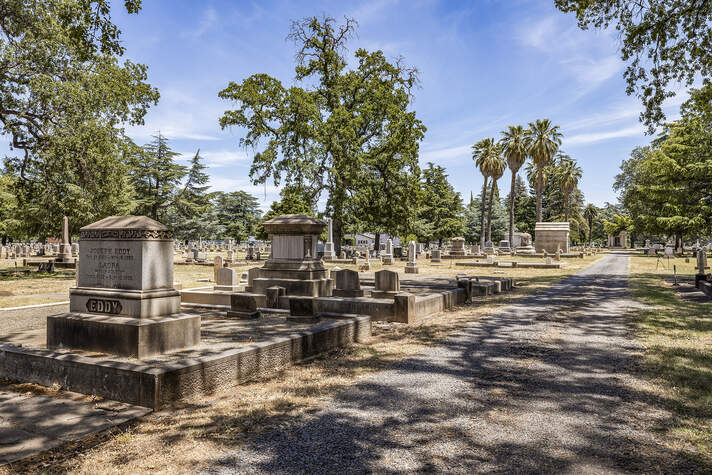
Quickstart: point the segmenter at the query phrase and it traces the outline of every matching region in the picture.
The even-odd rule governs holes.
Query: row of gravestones
[[[59,254],[59,244],[46,244],[34,243],[32,244],[18,244],[0,247],[0,259],[4,259],[25,258],[35,256],[48,256],[52,254],[56,255]],[[79,244],[74,242],[71,246],[72,256],[77,257],[79,253]]]
[[[333,296],[338,297],[361,297],[365,294],[361,288],[359,274],[357,271],[347,269],[331,270],[331,277],[334,282]],[[392,298],[400,292],[399,273],[385,269],[375,272],[375,287],[371,294],[373,298]]]

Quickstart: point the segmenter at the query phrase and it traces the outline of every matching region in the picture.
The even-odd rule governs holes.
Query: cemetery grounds
[[[420,273],[445,274],[466,273],[470,275],[513,277],[519,288],[515,292],[496,295],[474,305],[458,307],[416,326],[374,321],[372,342],[335,351],[259,380],[208,396],[198,396],[176,403],[172,409],[151,414],[140,420],[27,460],[11,469],[33,473],[71,471],[76,473],[115,472],[132,473],[150,471],[170,473],[196,470],[211,463],[255,434],[279,427],[295,417],[318,410],[332,397],[371,373],[383,370],[495,311],[498,307],[512,303],[581,270],[600,258],[601,254],[581,259],[565,259],[563,269],[461,268],[446,260],[439,267],[419,260]],[[662,399],[676,419],[660,428],[672,447],[682,452],[698,454],[708,464],[712,464],[712,397],[709,389],[712,385],[712,303],[683,300],[671,285],[672,272],[656,265],[657,258],[633,254],[631,258],[631,290],[635,298],[646,305],[635,314],[635,336],[644,346],[641,369],[646,375],[647,392]],[[15,288],[9,281],[0,281],[0,290],[15,289],[27,303],[46,303],[55,293],[65,297],[74,280],[24,279]],[[204,279],[213,278],[211,266],[175,265],[175,280],[187,288],[209,285]],[[679,277],[688,279],[694,275],[694,260],[675,259]],[[51,394],[56,390],[30,385],[10,385],[13,391]],[[405,263],[397,260],[389,269],[402,271]],[[244,272],[257,263],[235,268]],[[337,267],[357,270],[355,266],[341,264]],[[371,273],[382,267],[372,264]]]

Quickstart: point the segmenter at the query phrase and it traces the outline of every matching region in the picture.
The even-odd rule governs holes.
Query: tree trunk
[[[565,202],[565,221],[568,222],[569,220],[569,200],[568,193],[565,197],[564,204]]]
[[[485,223],[486,201],[487,179],[485,175],[484,180],[481,202],[481,231],[480,242],[481,248],[484,248],[485,240]]]
[[[537,178],[536,195],[537,193],[536,202],[536,222],[542,222],[542,205],[543,183],[543,172],[539,169],[537,172]]]
[[[341,219],[334,216],[332,226],[333,224],[333,233],[334,247],[336,255],[339,256],[341,252],[342,232]]]
[[[491,240],[491,221],[493,205],[494,192],[496,185],[496,180],[493,180],[491,185],[490,194],[488,213],[487,222],[487,241],[490,242]]]
[[[511,248],[513,245],[513,231],[514,221],[515,199],[515,191],[516,171],[512,170],[512,174],[510,194],[509,227],[509,243]]]

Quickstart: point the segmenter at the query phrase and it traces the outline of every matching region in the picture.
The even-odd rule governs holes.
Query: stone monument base
[[[532,246],[520,246],[515,249],[517,255],[525,255],[536,254],[536,249]]]
[[[170,315],[180,312],[181,295],[176,289],[144,290],[120,290],[85,287],[72,287],[70,291],[70,313],[80,313],[105,314],[112,316],[134,318],[147,318]]]
[[[411,265],[407,264],[405,267],[405,273],[410,274],[415,274],[419,273],[419,269],[418,269],[417,265]]]
[[[332,296],[337,297],[353,298],[354,297],[364,297],[364,290],[360,289],[361,290],[351,289],[334,289],[332,292]]]
[[[452,257],[463,257],[466,255],[466,251],[464,250],[452,250],[449,252],[449,256]]]
[[[399,291],[391,291],[373,290],[371,293],[371,297],[374,298],[380,298],[384,299],[386,298],[395,299],[396,295],[397,295],[401,292]]]
[[[117,316],[75,313],[68,313],[47,317],[47,348],[54,349],[65,347],[142,359],[149,356],[194,346],[200,343],[200,331],[201,317],[197,315],[180,314],[149,318],[134,318]]]

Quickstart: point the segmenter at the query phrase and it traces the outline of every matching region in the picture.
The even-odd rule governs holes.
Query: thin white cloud
[[[197,28],[187,30],[181,33],[181,37],[187,37],[196,40],[201,37],[216,25],[218,18],[217,12],[211,6],[204,11]]]
[[[369,0],[362,3],[349,14],[348,16],[357,20],[360,24],[364,24],[377,17],[381,17],[384,11],[385,10],[397,4],[399,0]]]
[[[251,157],[246,151],[229,151],[223,150],[221,151],[211,151],[201,152],[201,155],[205,158],[207,166],[214,167],[222,167],[240,162],[250,161]]]
[[[636,125],[629,127],[611,131],[599,132],[585,133],[564,137],[563,142],[563,146],[576,145],[582,145],[620,138],[628,137],[643,136],[645,131],[641,125]]]
[[[584,129],[599,128],[608,126],[622,122],[629,122],[632,120],[637,119],[640,113],[640,104],[635,98],[628,98],[611,107],[606,111],[590,115],[565,125],[565,131],[572,131]]]
[[[618,56],[617,51],[609,32],[597,30],[583,32],[564,15],[550,15],[535,21],[529,22],[519,28],[517,37],[524,46],[534,49],[543,54],[547,61],[553,62],[573,79],[577,83],[572,90],[574,94],[571,103],[591,92],[623,70],[624,64]]]
[[[420,162],[424,164],[428,162],[432,162],[436,164],[439,164],[447,162],[458,161],[465,159],[469,159],[471,156],[471,145],[461,145],[463,146],[448,147],[424,151],[420,153]]]

